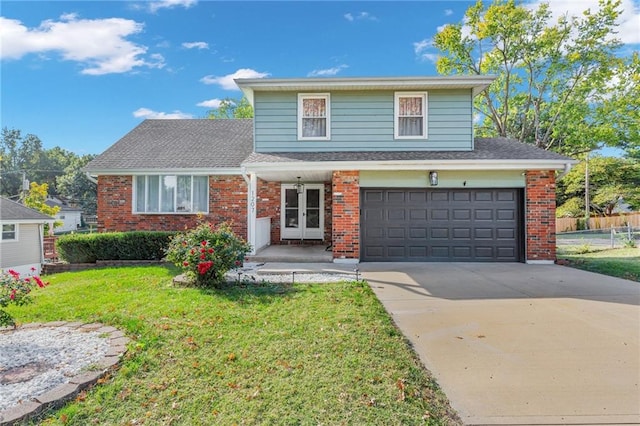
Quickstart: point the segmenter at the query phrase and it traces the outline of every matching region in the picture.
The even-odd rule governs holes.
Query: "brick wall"
[[[257,204],[256,208],[257,218],[266,217],[271,217],[271,244],[277,244],[280,240],[281,190],[280,182],[268,182],[258,178],[257,187]]]
[[[224,222],[230,223],[234,231],[243,238],[247,239],[247,228],[246,224],[247,206],[246,183],[241,176],[232,175],[228,176],[209,176],[209,213],[201,218],[195,214],[133,214],[132,201],[133,176],[98,176],[98,232],[144,230],[182,230],[195,227],[200,219],[216,224]]]
[[[359,181],[359,171],[334,171],[332,178],[332,217],[333,229],[332,233],[333,255],[334,259],[359,259],[360,247],[359,248],[360,218]]]
[[[526,176],[526,215],[525,219],[526,237],[526,261],[556,261],[556,245],[555,222],[556,198],[555,171],[527,171]]]

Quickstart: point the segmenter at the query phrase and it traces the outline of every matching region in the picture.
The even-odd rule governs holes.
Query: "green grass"
[[[41,322],[59,320],[100,322],[121,328],[132,340],[121,366],[101,383],[40,422],[45,425],[103,425],[146,424],[150,425],[315,424],[460,424],[458,419],[434,381],[422,367],[416,356],[366,283],[299,284],[294,286],[260,285],[211,291],[172,286],[172,278],[178,271],[168,267],[111,268],[60,274],[47,277],[51,285],[35,292],[35,303],[10,310],[19,322]]]
[[[581,269],[640,282],[640,248],[625,248],[596,250],[591,248],[587,245],[581,246],[562,246],[558,247],[558,258],[567,260],[569,266],[575,267]]]

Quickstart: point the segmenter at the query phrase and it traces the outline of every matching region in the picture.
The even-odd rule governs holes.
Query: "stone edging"
[[[37,416],[47,410],[59,408],[65,403],[71,400],[82,391],[95,384],[98,380],[106,375],[109,370],[115,367],[126,350],[126,345],[130,340],[118,329],[98,323],[89,323],[59,321],[55,322],[26,324],[17,328],[22,330],[52,327],[67,327],[82,332],[89,332],[93,331],[103,334],[108,334],[109,348],[101,360],[92,364],[98,366],[99,370],[84,372],[70,378],[68,382],[60,385],[34,398],[0,412],[0,425],[14,425],[21,421]]]

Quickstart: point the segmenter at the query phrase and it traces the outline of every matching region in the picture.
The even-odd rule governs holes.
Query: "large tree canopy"
[[[218,108],[210,110],[208,114],[208,118],[213,119],[229,119],[234,118],[238,119],[243,118],[253,118],[254,114],[253,108],[246,97],[242,97],[241,99],[226,98],[220,102],[220,106]]]
[[[476,97],[475,108],[480,115],[476,130],[478,135],[510,137],[573,156],[589,152],[604,145],[632,150],[640,146],[639,117],[638,54],[623,58],[620,53],[621,43],[614,37],[620,10],[620,1],[601,0],[597,11],[586,10],[581,17],[563,16],[553,22],[548,5],[543,4],[533,11],[512,1],[497,0],[487,7],[481,0],[466,11],[464,23],[447,25],[435,35],[433,43],[442,53],[437,62],[438,73],[446,74],[496,75],[496,81],[480,96]]]

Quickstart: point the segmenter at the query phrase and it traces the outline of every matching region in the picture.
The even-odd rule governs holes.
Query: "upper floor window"
[[[397,92],[395,95],[395,103],[394,107],[395,115],[394,135],[396,139],[427,139],[427,92]]]
[[[174,175],[143,175],[135,176],[133,202],[135,213],[189,213],[208,212],[208,176]]]
[[[298,94],[298,139],[303,140],[330,140],[330,94]]]
[[[17,228],[16,224],[3,224],[2,227],[2,241],[13,241],[17,240]]]

